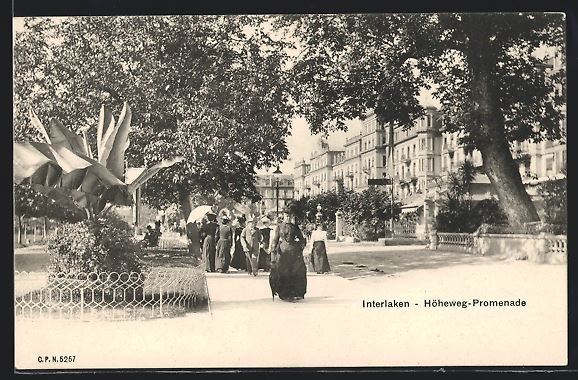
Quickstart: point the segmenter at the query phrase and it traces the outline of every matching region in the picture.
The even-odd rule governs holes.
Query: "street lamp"
[[[279,164],[276,169],[273,173],[275,179],[276,187],[276,215],[278,218],[279,212],[279,178],[282,173],[280,169]]]

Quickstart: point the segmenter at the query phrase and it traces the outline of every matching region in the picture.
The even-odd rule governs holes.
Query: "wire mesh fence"
[[[208,292],[204,270],[200,268],[169,268],[138,273],[133,272],[79,273],[74,275],[61,273],[15,272],[15,317],[50,318],[110,319],[119,320],[166,317],[179,315],[189,311],[204,310],[208,305]]]

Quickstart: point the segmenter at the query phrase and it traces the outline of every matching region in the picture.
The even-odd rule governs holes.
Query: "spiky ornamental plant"
[[[104,212],[107,204],[116,205],[131,205],[133,191],[160,170],[182,160],[180,157],[162,161],[146,169],[130,184],[124,183],[124,155],[129,143],[130,124],[132,115],[129,105],[125,102],[117,122],[106,104],[101,107],[97,129],[97,155],[95,159],[88,143],[87,128],[82,130],[82,137],[68,129],[56,119],[51,119],[47,129],[31,109],[30,111],[31,123],[41,134],[46,142],[14,142],[14,183],[27,183],[38,191],[54,199],[61,204],[71,206],[73,202],[86,210],[88,219],[95,220]]]

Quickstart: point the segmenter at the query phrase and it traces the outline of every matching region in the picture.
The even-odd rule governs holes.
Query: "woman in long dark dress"
[[[215,268],[217,272],[225,273],[228,271],[231,259],[230,250],[231,252],[233,230],[229,223],[229,217],[223,216],[221,225],[218,232],[219,236],[216,248]]]
[[[230,266],[238,270],[247,270],[246,259],[241,241],[241,236],[242,232],[245,227],[245,219],[242,215],[236,218],[236,224],[233,230],[234,234],[233,242],[234,250],[231,261]]]
[[[215,266],[216,244],[218,238],[218,224],[215,222],[216,216],[214,213],[208,213],[207,216],[208,222],[204,225],[202,227],[203,251],[203,256],[205,260],[207,272],[215,272]]]
[[[271,221],[266,217],[261,218],[261,224],[260,231],[262,236],[262,240],[258,263],[258,268],[263,270],[267,272],[270,271],[271,263],[271,258],[269,252],[271,228],[269,226]]]
[[[310,257],[312,270],[318,274],[325,273],[330,271],[330,267],[327,255],[326,248],[327,235],[326,231],[323,231],[321,224],[317,224],[316,229],[312,232],[311,236],[312,248]]]
[[[289,203],[284,210],[284,220],[275,229],[272,237],[271,250],[271,256],[275,261],[272,265],[269,278],[273,299],[276,293],[281,300],[292,301],[303,299],[306,292],[307,284],[307,272],[303,256],[303,250],[307,242],[295,221],[295,217],[297,209],[295,203]]]
[[[195,221],[190,223],[186,224],[186,230],[189,254],[193,257],[194,263],[195,266],[202,261],[201,248],[199,230]]]

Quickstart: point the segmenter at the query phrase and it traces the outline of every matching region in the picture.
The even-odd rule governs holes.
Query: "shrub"
[[[72,224],[66,224],[54,235],[50,237],[47,248],[50,256],[50,262],[49,271],[54,272],[62,272],[68,275],[76,275],[83,272],[141,272],[142,267],[138,257],[141,252],[140,246],[131,233],[126,222],[112,216],[96,221],[84,221]]]
[[[381,235],[385,235],[383,230],[379,231],[368,221],[364,221],[359,225],[357,230],[358,236],[361,241],[377,241],[380,236],[381,231]]]
[[[547,223],[563,225],[567,225],[567,181],[566,177],[561,179],[546,181],[539,186],[538,190],[544,201],[543,214],[543,220]],[[566,174],[565,169],[562,174]]]
[[[470,201],[457,198],[449,198],[444,201],[436,218],[435,225],[436,230],[440,232],[448,232],[471,233],[477,230],[482,224],[501,225],[507,223],[507,218],[501,209],[498,202],[494,199],[485,199],[472,206]]]
[[[507,217],[501,209],[499,204],[497,200],[492,198],[482,200],[475,205],[471,211],[470,216],[473,230],[475,230],[482,224],[495,224],[500,225],[508,223]]]

